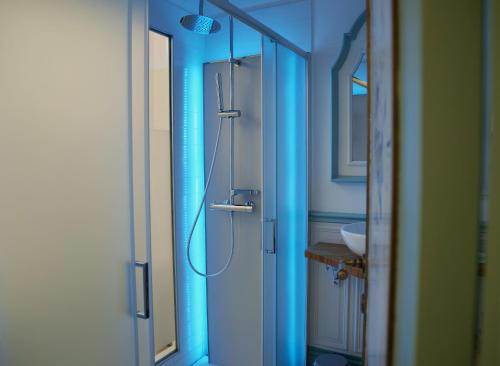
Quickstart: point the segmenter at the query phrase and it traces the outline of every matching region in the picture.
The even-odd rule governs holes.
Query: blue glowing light
[[[307,246],[307,163],[306,60],[278,44],[277,107],[277,116],[278,140],[277,144],[278,164],[278,195],[277,199],[278,219],[277,293],[278,304],[277,325],[277,365],[305,365],[306,358],[307,266],[304,251]]]
[[[186,339],[190,342],[189,349],[200,349],[206,353],[208,346],[207,313],[206,280],[193,272],[189,267],[186,254],[186,247],[188,235],[195,216],[197,207],[202,197],[204,185],[204,145],[203,112],[203,69],[201,63],[187,66],[183,71],[183,114],[181,131],[182,181],[181,205],[182,209],[182,265],[184,281],[181,281],[186,298],[186,310],[188,318],[183,325],[186,330]],[[202,212],[192,239],[191,252],[191,257],[195,266],[205,272],[206,261],[205,244],[205,218]]]

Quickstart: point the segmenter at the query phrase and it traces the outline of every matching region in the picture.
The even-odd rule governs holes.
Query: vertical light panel
[[[186,337],[193,346],[202,346],[204,350],[208,349],[207,340],[206,287],[205,279],[197,275],[189,266],[186,253],[186,247],[189,234],[198,206],[201,201],[204,187],[204,148],[203,125],[203,72],[201,63],[187,64],[183,69],[183,99],[181,137],[181,145],[177,150],[181,152],[182,166],[180,167],[183,181],[180,194],[181,200],[180,210],[178,214],[182,221],[181,246],[182,250],[178,257],[183,263],[182,267],[184,281],[179,284],[183,288],[186,298],[186,306],[191,318],[186,329]],[[191,242],[191,256],[194,267],[205,273],[206,264],[205,241],[205,218],[202,211]]]
[[[281,45],[277,45],[276,89],[277,137],[277,310],[277,365],[298,365],[305,364],[306,356],[307,264],[304,255],[307,243],[307,94],[306,80],[307,76],[307,61]]]

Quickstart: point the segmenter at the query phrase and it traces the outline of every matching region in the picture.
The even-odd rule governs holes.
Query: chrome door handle
[[[276,254],[276,219],[266,218],[263,221],[263,235],[264,249],[264,253],[269,254]]]
[[[147,262],[135,261],[135,269],[139,268],[142,270],[143,288],[143,311],[136,310],[136,317],[144,319],[148,319],[150,315],[149,304],[149,267]]]

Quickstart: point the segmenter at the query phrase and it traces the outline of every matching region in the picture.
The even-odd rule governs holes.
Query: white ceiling
[[[277,6],[295,2],[303,1],[305,0],[229,0],[232,4],[241,8],[245,10],[255,10],[263,8]],[[193,13],[197,13],[199,5],[199,0],[167,0],[173,3],[182,8],[188,12]],[[205,13],[209,15],[215,15],[221,13],[220,9],[210,4],[205,0]]]

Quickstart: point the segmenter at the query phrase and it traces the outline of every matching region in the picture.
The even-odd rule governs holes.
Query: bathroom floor
[[[363,365],[362,359],[360,357],[349,355],[343,354],[314,347],[308,347],[307,361],[306,365],[309,366],[313,366],[314,362],[314,361],[319,355],[324,354],[339,354],[345,357],[348,361],[348,366],[359,366]]]
[[[193,365],[194,366],[218,366],[214,364],[213,363],[209,363],[209,361],[208,356],[205,356]]]
[[[318,349],[313,347],[309,347],[308,352],[307,362],[307,366],[313,366],[314,361],[320,354],[329,353],[336,353],[332,352]],[[346,355],[342,355],[347,358],[349,363],[347,364],[350,366],[362,366],[362,360],[358,357]],[[192,366],[216,366],[218,365],[209,362],[208,356],[205,356]]]

